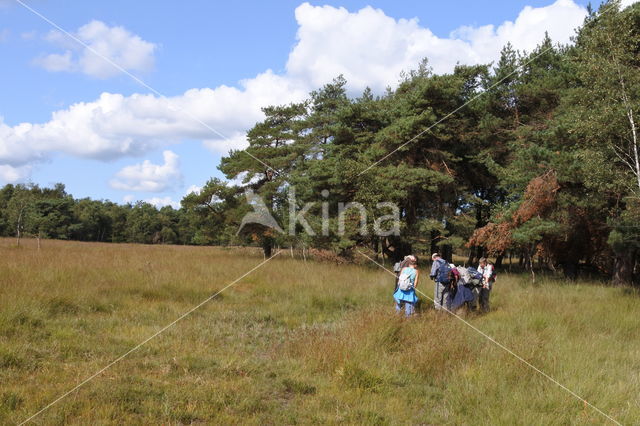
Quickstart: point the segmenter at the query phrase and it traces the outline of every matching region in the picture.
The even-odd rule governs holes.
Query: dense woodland
[[[264,107],[265,119],[247,132],[248,149],[229,152],[218,168],[230,179],[243,178],[242,186],[211,178],[200,193],[186,196],[179,211],[167,206],[159,210],[144,202],[124,206],[106,201],[76,200],[65,192],[63,184],[47,190],[33,185],[6,185],[0,192],[0,235],[15,236],[19,233],[42,237],[94,241],[220,245],[239,244],[261,245],[267,255],[273,247],[321,248],[349,258],[359,246],[394,259],[409,252],[465,255],[470,263],[483,255],[494,256],[498,264],[508,257],[525,268],[543,268],[575,278],[585,267],[611,277],[614,283],[640,283],[640,161],[638,131],[640,104],[640,3],[620,11],[617,2],[609,2],[590,14],[570,45],[561,47],[546,37],[533,52],[517,52],[508,44],[495,64],[456,67],[452,74],[433,75],[427,59],[402,76],[397,88],[377,97],[370,89],[357,96],[349,96],[346,81],[341,76],[311,94],[304,103]],[[295,235],[251,224],[238,231],[242,216],[252,210],[244,193],[248,187],[265,201],[283,230],[289,230],[291,190],[295,191],[299,211],[306,202],[315,203],[305,216],[315,235],[300,229]],[[338,203],[360,202],[371,218],[385,214],[376,206],[383,201],[400,206],[401,227],[399,236],[375,236],[370,219],[362,232],[359,213],[354,208],[343,232],[338,232]],[[329,232],[322,232],[322,203],[330,208]]]

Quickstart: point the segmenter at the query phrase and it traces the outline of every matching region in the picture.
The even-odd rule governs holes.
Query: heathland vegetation
[[[419,315],[407,320],[393,313],[393,277],[375,266],[347,264],[337,268],[325,263],[292,258],[288,249],[128,356],[34,419],[38,424],[179,424],[202,423],[231,424],[603,424],[604,417],[458,320],[445,313],[436,313],[425,298]],[[0,424],[13,424],[21,422],[264,260],[260,249],[42,241],[41,248],[30,238],[17,247],[14,239],[0,239]],[[604,286],[595,282],[537,281],[503,273],[497,281],[491,315],[464,314],[464,318],[624,425],[640,421],[640,342],[637,338],[640,318],[639,294],[628,288]],[[433,283],[424,281],[422,290],[431,295]]]
[[[325,249],[349,259],[360,246],[395,260],[409,253],[442,252],[446,258],[463,254],[470,265],[483,255],[495,256],[497,267],[508,257],[523,267],[560,271],[573,280],[586,268],[619,284],[640,283],[640,142],[638,134],[640,103],[640,3],[620,11],[615,0],[591,12],[571,45],[561,46],[546,37],[533,52],[517,52],[507,44],[496,64],[457,67],[451,74],[433,75],[427,60],[403,76],[397,87],[377,97],[369,89],[356,96],[348,95],[346,81],[341,77],[311,93],[306,103],[264,107],[265,119],[247,132],[248,149],[230,152],[218,166],[227,178],[243,181],[239,186],[213,178],[199,192],[186,195],[179,210],[168,207],[158,210],[149,204],[119,205],[111,202],[73,199],[61,184],[51,189],[9,184],[0,191],[0,235],[11,236],[21,232],[40,237],[89,241],[261,246],[268,256],[274,247]],[[305,216],[314,232],[279,233],[268,227],[248,226],[237,234],[242,217],[253,208],[244,199],[247,188],[261,198],[283,230],[294,220],[288,200],[294,189],[299,209],[306,203],[315,203]],[[359,210],[351,209],[342,233],[336,218],[340,203],[358,203],[370,218],[383,214],[378,206],[382,201],[398,206],[401,222],[399,235],[381,236],[373,232],[370,220],[362,233]],[[326,202],[331,219],[322,233],[323,206]]]

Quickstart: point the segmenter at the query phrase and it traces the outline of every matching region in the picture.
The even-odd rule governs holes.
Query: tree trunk
[[[25,207],[21,208],[18,218],[17,225],[17,246],[20,246],[21,230],[22,223],[22,219],[24,208]]]
[[[636,250],[629,250],[627,251],[616,253],[614,261],[614,269],[612,283],[615,285],[629,285],[633,284],[633,275],[636,258]]]
[[[536,277],[534,269],[534,261],[533,256],[529,250],[526,251],[525,260],[525,268],[528,268],[530,271],[532,279],[532,283],[535,283]]]
[[[476,254],[478,250],[479,249],[475,246],[472,246],[470,249],[469,256],[467,261],[467,265],[470,266],[474,265],[476,258]]]
[[[447,262],[452,263],[453,259],[452,258],[452,247],[449,245],[443,245],[442,248],[442,253],[441,253],[443,260],[444,258]]]
[[[578,262],[568,261],[562,265],[565,278],[566,278],[572,281],[577,279],[578,277]]]
[[[406,255],[412,254],[412,245],[397,238],[393,238],[390,242],[389,239],[382,241],[382,248],[383,256],[385,255],[390,260],[392,264],[396,262],[402,261]]]
[[[437,231],[433,230],[431,232],[431,238],[430,247],[431,253],[428,254],[430,255],[437,252],[438,252],[438,248],[437,243],[439,234]]]
[[[269,258],[272,256],[272,252],[273,244],[272,239],[269,237],[265,237],[262,242],[262,246],[264,255],[265,258]]]
[[[502,252],[496,258],[496,260],[494,266],[498,267],[498,268],[502,267],[502,265],[505,254],[506,253]]]
[[[481,257],[482,248],[477,246],[472,246],[470,250],[469,257],[466,263],[470,266],[474,265],[477,260]],[[476,207],[476,220],[475,229],[478,229],[484,226],[482,204],[477,202]]]

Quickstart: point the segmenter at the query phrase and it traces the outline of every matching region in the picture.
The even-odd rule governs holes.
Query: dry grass
[[[424,306],[420,316],[407,320],[392,314],[389,276],[379,270],[360,266],[294,261],[285,252],[37,418],[41,424],[152,423],[231,423],[524,424],[601,424],[605,419],[453,318],[437,314]],[[249,250],[169,246],[114,245],[45,241],[40,252],[30,242],[18,249],[12,240],[0,240],[0,381],[0,423],[18,423],[264,259],[259,252]],[[493,301],[495,312],[467,319],[621,422],[631,424],[640,422],[640,342],[637,337],[640,321],[637,293],[590,284],[568,285],[554,281],[532,286],[523,277],[500,275]],[[431,285],[425,281],[423,290],[431,294]]]

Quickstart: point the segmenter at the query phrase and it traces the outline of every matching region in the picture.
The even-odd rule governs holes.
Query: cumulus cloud
[[[144,40],[121,26],[110,27],[101,21],[94,20],[79,28],[73,36],[82,41],[83,45],[57,30],[52,31],[44,38],[49,42],[66,49],[64,53],[53,53],[35,58],[34,63],[49,71],[56,72],[80,72],[101,79],[112,77],[122,72],[105,58],[128,71],[150,71],[154,65],[154,54],[157,46],[153,43]]]
[[[165,206],[170,206],[176,209],[180,209],[180,202],[174,201],[170,196],[160,197],[154,197],[142,200],[138,200],[134,195],[128,194],[123,197],[123,202],[126,204],[134,204],[138,201],[142,201],[152,205],[159,209]]]
[[[297,8],[295,14],[299,27],[297,34],[297,43],[290,54],[287,64],[287,74],[311,82],[315,88],[342,73],[353,88],[361,90],[368,86],[379,91],[397,82],[400,72],[415,69],[422,58],[428,58],[430,65],[437,74],[452,71],[456,63],[469,64],[488,63],[498,58],[501,49],[508,41],[517,49],[531,51],[542,39],[546,30],[555,42],[568,42],[575,29],[583,22],[587,10],[570,0],[558,0],[549,6],[537,8],[526,6],[514,21],[507,21],[496,27],[492,25],[477,27],[466,26],[456,29],[446,38],[437,37],[427,28],[420,26],[418,19],[395,19],[388,16],[381,10],[368,6],[355,13],[342,8],[327,6],[315,6],[305,3]]]
[[[25,180],[29,177],[31,173],[32,167],[28,165],[18,167],[14,167],[9,165],[0,165],[0,181],[3,181],[7,183],[13,183],[20,182]]]
[[[0,119],[0,164],[21,165],[47,158],[56,151],[82,158],[109,160],[130,156],[142,155],[160,147],[186,139],[201,139],[209,149],[226,153],[228,149],[242,147],[246,142],[242,131],[249,128],[262,117],[261,107],[274,103],[283,103],[303,99],[308,90],[283,77],[268,71],[253,79],[241,82],[240,88],[221,86],[216,88],[192,89],[179,96],[164,98],[153,95],[136,94],[129,96],[119,94],[103,93],[96,101],[76,103],[65,109],[54,112],[50,121],[42,124],[23,123],[10,127]],[[231,135],[228,140],[220,135]]]
[[[195,88],[168,98],[147,94],[124,95],[104,92],[97,100],[75,103],[67,108],[53,112],[50,121],[41,124],[23,123],[11,126],[0,120],[0,164],[15,168],[35,164],[59,152],[79,158],[106,160],[142,155],[187,139],[201,140],[204,146],[218,154],[246,147],[245,131],[264,117],[260,107],[299,101],[305,98],[309,91],[328,82],[340,73],[346,76],[352,94],[369,86],[378,91],[396,84],[401,71],[415,68],[425,56],[436,73],[450,72],[457,63],[470,64],[487,63],[497,59],[501,48],[509,41],[517,49],[532,50],[547,30],[554,41],[568,42],[575,28],[582,23],[586,10],[570,0],[558,0],[549,6],[537,8],[526,6],[513,21],[478,27],[463,26],[456,29],[447,37],[438,37],[416,19],[393,19],[381,10],[367,7],[355,12],[330,6],[299,5],[294,14],[298,23],[297,40],[289,55],[284,73],[278,74],[268,70],[253,78],[240,81],[237,87]],[[121,27],[109,27],[98,21],[93,21],[78,29],[77,36],[127,69],[146,69],[152,65],[155,45],[145,41]],[[118,71],[110,65],[56,31],[46,37],[64,50],[56,56],[41,57],[41,62],[51,69],[80,71],[102,77]]]
[[[202,187],[197,185],[190,185],[192,186],[188,187],[185,193],[185,195],[190,195],[188,194],[194,193],[197,195],[201,193]]]
[[[171,151],[167,150],[163,152],[164,164],[160,165],[154,164],[147,160],[141,163],[125,167],[116,173],[115,178],[110,181],[111,188],[129,191],[162,192],[175,185],[182,179],[182,175],[178,155]]]
[[[170,206],[176,209],[180,209],[180,202],[174,201],[171,197],[168,196],[164,197],[155,197],[148,199],[143,200],[159,209],[166,206]]]
[[[55,72],[66,71],[72,70],[75,66],[71,51],[67,50],[64,54],[51,54],[41,57],[36,60],[36,63],[49,71]]]

